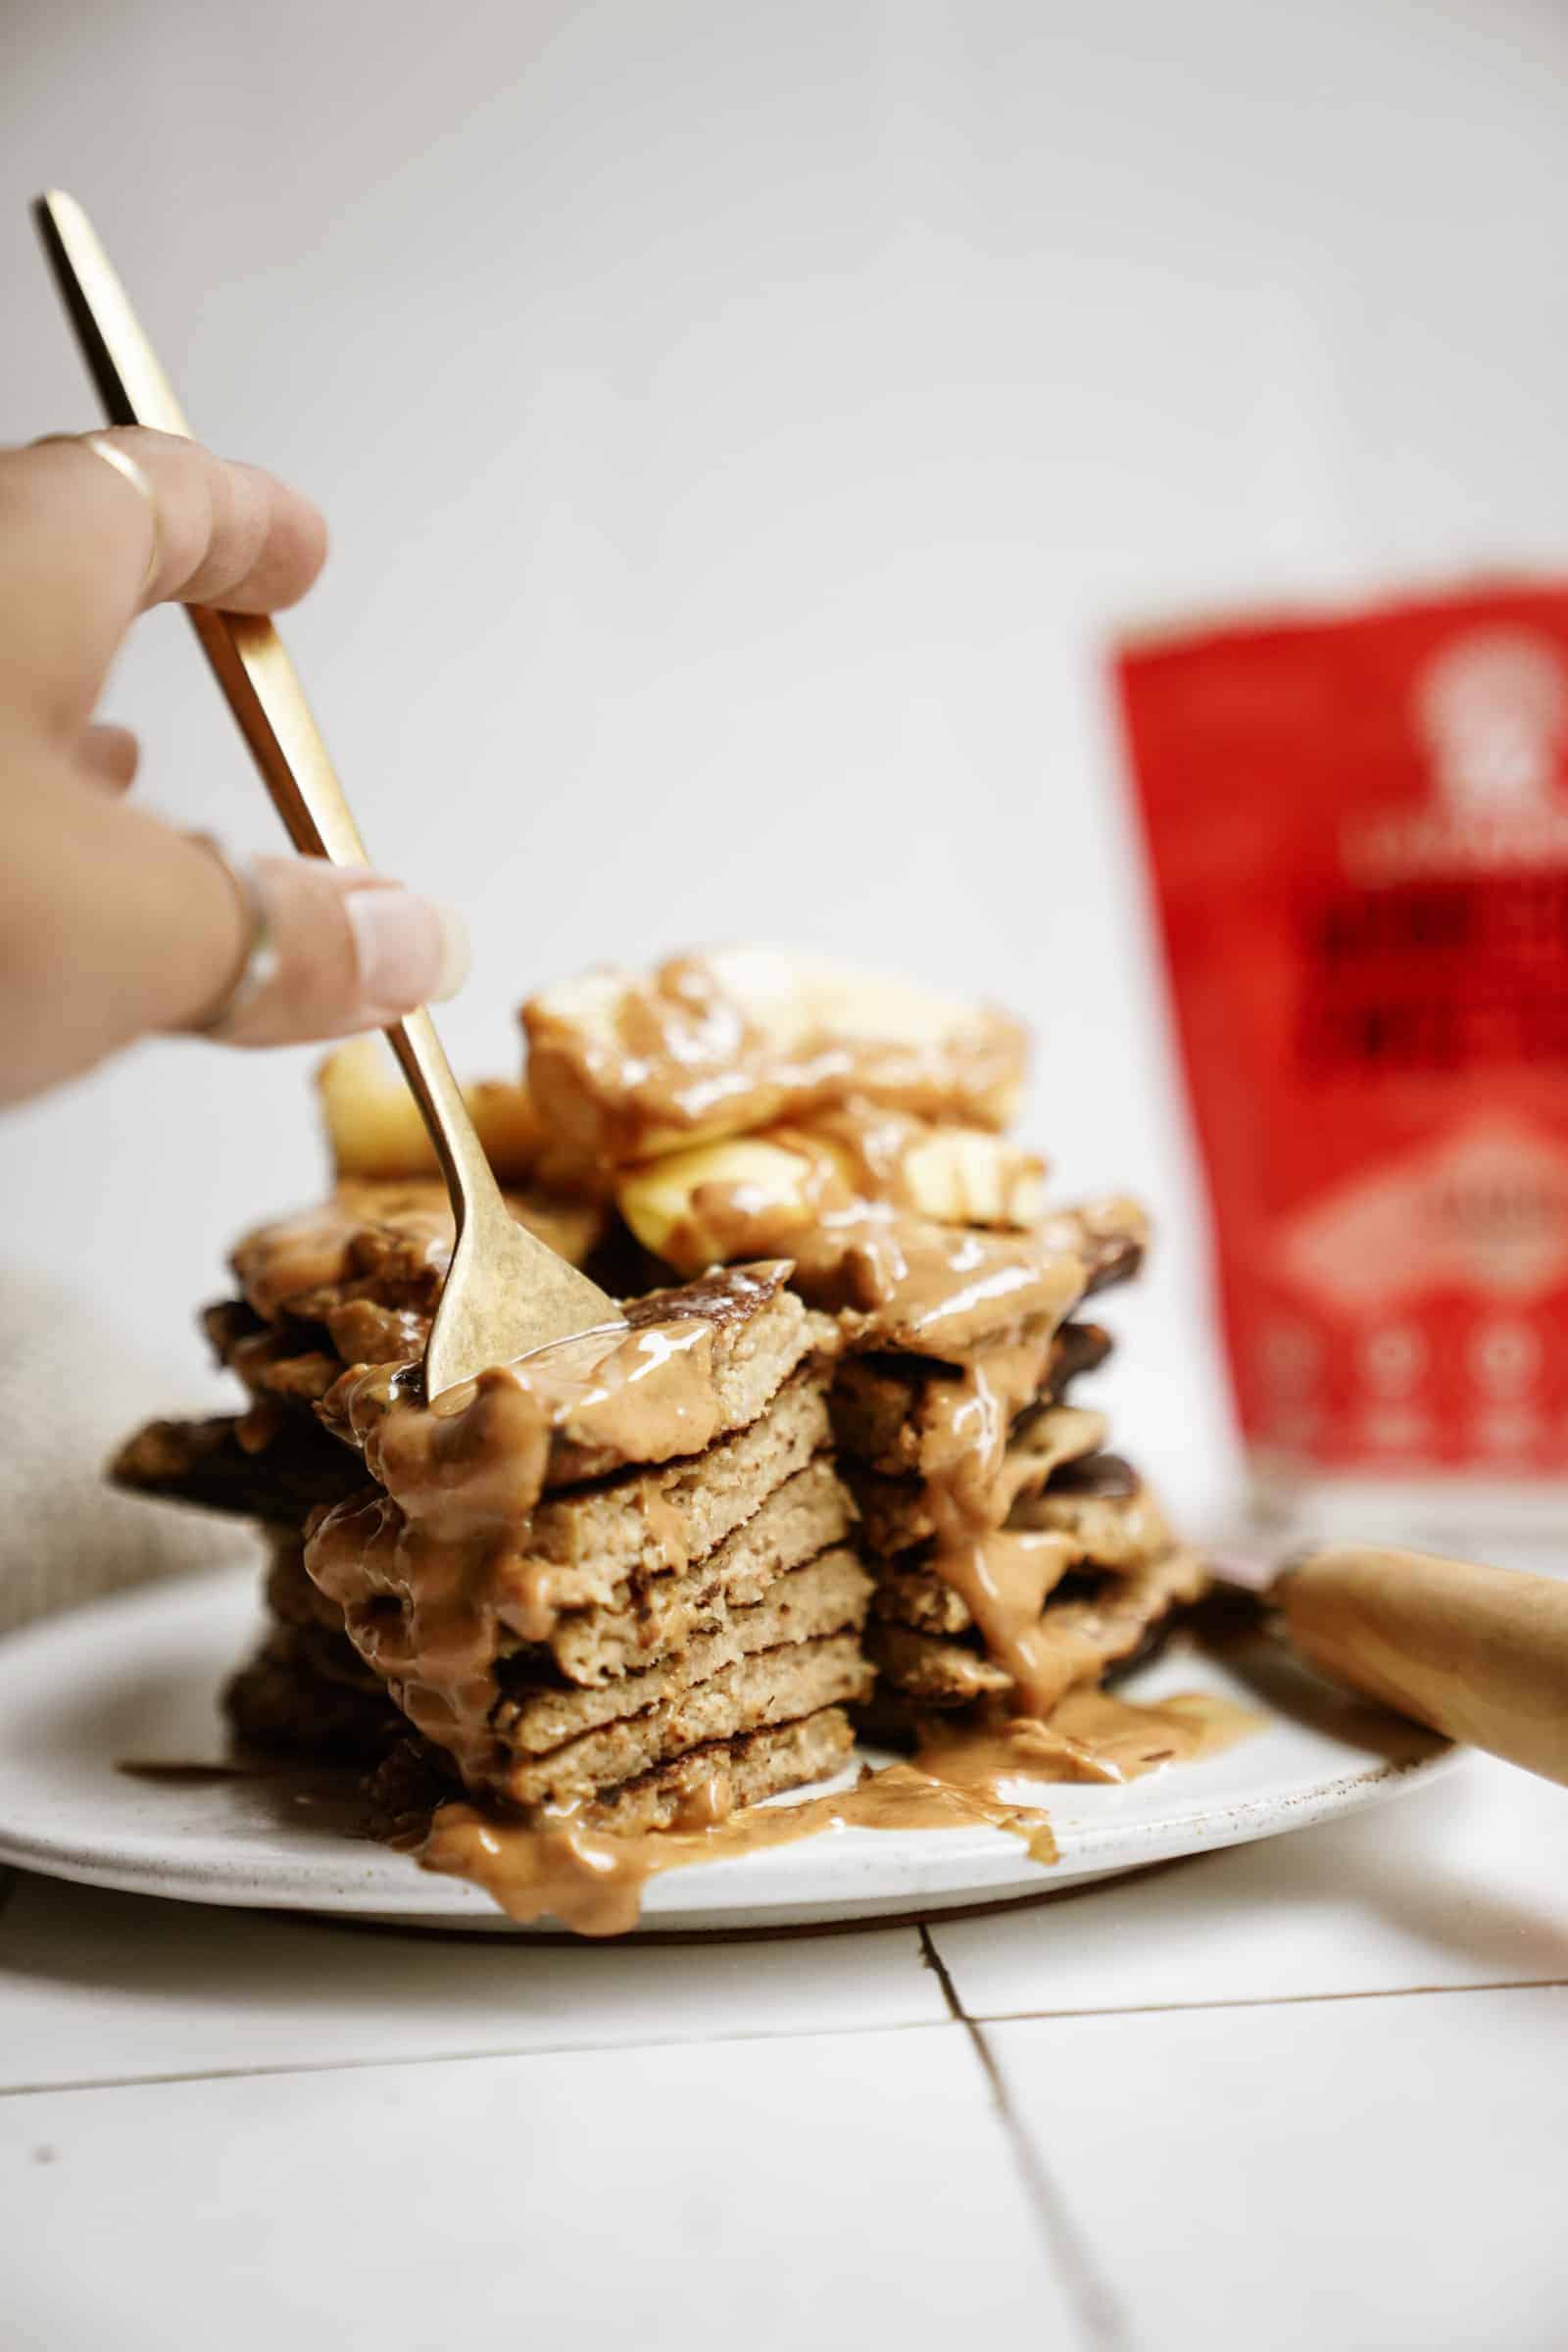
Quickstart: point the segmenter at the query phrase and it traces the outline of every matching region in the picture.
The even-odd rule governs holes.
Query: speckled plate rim
[[[254,1576],[232,1567],[137,1588],[0,1641],[0,1862],[96,1886],[201,1903],[302,1910],[399,1925],[517,1933],[475,1887],[421,1872],[409,1858],[367,1841],[281,1778],[195,1787],[135,1780],[116,1768],[125,1756],[216,1754],[219,1745],[217,1694],[258,1629]],[[1231,1749],[1119,1788],[1057,1785],[1026,1792],[1049,1810],[1060,1854],[1054,1865],[1034,1862],[1019,1840],[994,1830],[837,1832],[746,1857],[675,1871],[649,1884],[642,1915],[648,1931],[692,1933],[871,1920],[1037,1896],[1179,1857],[1283,1834],[1386,1801],[1449,1768],[1455,1752],[1430,1735],[1332,1690],[1261,1635],[1217,1652],[1182,1643],[1127,1682],[1127,1695],[1154,1697],[1181,1690],[1211,1690],[1259,1709],[1264,1728]]]

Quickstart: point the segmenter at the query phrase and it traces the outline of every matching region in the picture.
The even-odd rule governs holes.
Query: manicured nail
[[[439,978],[430,998],[431,1002],[444,1003],[455,997],[465,985],[469,973],[472,955],[466,920],[457,908],[444,902],[431,902],[441,928],[442,952]]]
[[[456,994],[467,976],[469,956],[466,927],[457,909],[398,888],[354,890],[344,902],[354,943],[363,999],[368,1005],[410,1009],[423,1002],[444,1002]]]

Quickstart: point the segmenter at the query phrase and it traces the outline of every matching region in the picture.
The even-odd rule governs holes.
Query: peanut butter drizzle
[[[339,1283],[360,1270],[356,1257],[373,1243],[396,1250],[404,1280],[433,1282],[444,1274],[452,1250],[453,1223],[444,1188],[437,1179],[399,1185],[351,1181],[340,1184],[326,1201],[294,1215],[273,1220],[241,1238],[232,1254],[232,1262],[250,1305],[270,1321],[277,1319],[293,1300]]]
[[[1060,1244],[1070,1225],[1046,1249],[1035,1235],[997,1235],[933,1224],[887,1202],[854,1198],[841,1174],[819,1172],[807,1232],[793,1234],[797,1287],[815,1303],[847,1306],[865,1318],[860,1337],[926,1350],[960,1367],[933,1396],[926,1493],[937,1535],[930,1565],[961,1597],[993,1657],[1012,1677],[1020,1713],[1046,1714],[1080,1669],[1040,1626],[1048,1593],[1082,1554],[1068,1537],[1052,1532],[1004,1530],[1017,1490],[1006,1457],[1013,1422],[1038,1392],[1060,1321],[1084,1295],[1088,1276],[1083,1261]],[[704,1198],[704,1227],[727,1246],[771,1230],[742,1202],[743,1221],[726,1233],[722,1204]],[[988,1345],[963,1337],[978,1323],[988,1333]]]
[[[839,1309],[858,1319],[858,1339],[961,1363],[974,1348],[1029,1333],[1048,1340],[1087,1287],[1085,1265],[1070,1250],[1043,1246],[1032,1233],[997,1233],[931,1222],[887,1202],[859,1202],[827,1216],[791,1244],[798,1286],[811,1303]]]
[[[844,1206],[846,1200],[884,1202],[923,1220],[931,1213],[922,1207],[917,1170],[922,1156],[950,1131],[940,1124],[897,1108],[855,1099],[812,1112],[807,1120],[766,1127],[756,1139],[787,1151],[799,1159],[808,1195],[830,1193],[833,1204]],[[943,1222],[957,1226],[1028,1231],[1031,1220],[972,1201],[958,1161],[948,1168],[947,1183],[957,1187],[960,1197]],[[1010,1146],[1018,1169],[1029,1168],[1038,1184],[1044,1182],[1045,1162]]]
[[[344,1362],[407,1360],[420,1352],[451,1255],[454,1228],[445,1187],[436,1179],[341,1179],[324,1203],[268,1222],[241,1238],[230,1260],[248,1304],[270,1325],[290,1314],[325,1322]],[[574,1263],[581,1263],[604,1231],[604,1207],[580,1185],[572,1195],[508,1190],[503,1196],[511,1215]]]
[[[674,956],[646,977],[603,970],[588,989],[545,990],[522,1006],[530,1087],[549,1126],[604,1164],[622,1165],[696,1140],[746,1132],[856,1097],[929,1116],[967,1118],[998,1129],[1010,1117],[1026,1071],[1027,1036],[1020,1023],[999,1009],[901,989],[885,1008],[885,1024],[869,1016],[850,1025],[825,1006],[819,1019],[801,1002],[800,987],[820,975],[769,951],[722,951]],[[909,1030],[911,1000],[921,1017],[918,1030]]]
[[[1087,1690],[1070,1695],[1048,1724],[1017,1718],[955,1730],[931,1725],[911,1760],[865,1773],[855,1788],[795,1803],[759,1805],[730,1813],[723,1769],[709,1777],[675,1828],[623,1837],[565,1815],[538,1826],[505,1820],[463,1802],[439,1807],[417,1855],[422,1867],[477,1884],[519,1924],[550,1916],[587,1937],[621,1935],[638,1925],[643,1888],[653,1877],[674,1869],[743,1857],[825,1834],[994,1827],[1021,1839],[1034,1859],[1048,1865],[1058,1857],[1047,1812],[1008,1792],[1007,1784],[1053,1782],[1125,1783],[1170,1762],[1219,1751],[1262,1720],[1222,1699],[1196,1692],[1142,1706]]]
[[[647,1482],[638,1490],[637,1508],[649,1535],[649,1547],[663,1569],[679,1574],[691,1564],[685,1525],[680,1513],[657,1488]]]
[[[505,1821],[463,1802],[440,1807],[416,1858],[426,1869],[471,1881],[484,1888],[507,1915],[521,1923],[549,1916],[586,1936],[621,1935],[638,1925],[643,1888],[651,1878],[673,1869],[733,1859],[855,1827],[876,1830],[946,1829],[991,1824],[1021,1837],[1039,1861],[1056,1858],[1046,1814],[971,1788],[937,1780],[911,1764],[898,1764],[868,1776],[855,1788],[795,1804],[749,1806],[706,1828],[675,1828],[621,1837],[567,1818],[538,1826]]]
[[[1092,1270],[1071,1245],[1072,1228],[1058,1219],[1049,1240],[1038,1230],[992,1231],[935,1222],[894,1199],[867,1198],[851,1187],[839,1157],[816,1139],[788,1139],[804,1153],[802,1189],[786,1200],[748,1181],[698,1186],[687,1216],[662,1243],[676,1265],[701,1265],[781,1253],[795,1260],[795,1286],[810,1304],[845,1315],[856,1341],[961,1362],[974,1348],[1028,1334],[1048,1343],[1065,1315],[1083,1298]]]
[[[1131,1781],[1166,1764],[1192,1760],[1223,1750],[1265,1727],[1267,1717],[1215,1694],[1199,1692],[1175,1693],[1159,1701],[1131,1702],[1098,1687],[1086,1686],[1069,1692],[1052,1716],[1050,1728],[1081,1747],[1098,1768],[1090,1777]]]
[[[934,1462],[926,1481],[927,1502],[937,1531],[930,1566],[963,1600],[993,1659],[1012,1677],[1017,1713],[1041,1719],[1051,1711],[1072,1679],[1071,1665],[1041,1624],[1046,1598],[1081,1553],[1068,1537],[1049,1531],[1013,1531],[1004,1527],[1014,1499],[1006,1470],[1006,1449],[1014,1418],[1037,1391],[1046,1356],[1038,1345],[1014,1346],[976,1355],[956,1380],[946,1383],[932,1397]]]
[[[1056,1214],[1033,1229],[998,1233],[936,1223],[909,1208],[902,1175],[910,1121],[851,1102],[804,1128],[772,1131],[802,1169],[799,1190],[786,1200],[744,1181],[700,1186],[669,1245],[679,1263],[691,1255],[728,1258],[759,1250],[786,1250],[795,1257],[795,1285],[811,1303],[839,1311],[858,1343],[923,1354],[956,1367],[956,1378],[934,1385],[925,1445],[925,1497],[936,1531],[930,1566],[960,1596],[992,1658],[1011,1676],[1019,1713],[1044,1717],[1095,1656],[1089,1643],[1067,1644],[1040,1625],[1048,1594],[1084,1552],[1066,1533],[1006,1527],[1022,1483],[1043,1484],[1053,1460],[1049,1453],[1022,1469],[1008,1461],[1008,1445],[1017,1417],[1039,1393],[1060,1323],[1118,1253],[1142,1249],[1145,1223],[1135,1204],[1114,1198]]]

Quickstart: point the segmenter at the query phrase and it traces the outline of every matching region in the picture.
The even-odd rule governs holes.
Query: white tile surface
[[[965,1922],[933,1922],[934,1940],[967,2011],[983,2017],[1568,1979],[1568,1792],[1479,1756],[1433,1788],[1348,1821],[1206,1856],[1131,1881],[1111,1882],[1049,1902]]]
[[[821,1939],[644,1946],[530,1946],[520,1940],[395,1935],[91,1890],[23,1874],[0,1915],[0,2087],[403,2058],[842,2031],[941,2022],[949,2010],[912,1929],[892,1929]]]
[[[11,2340],[34,2352],[157,2352],[212,2340],[228,2352],[275,2352],[278,2342],[447,2352],[457,2343],[680,2346],[682,2352],[765,2352],[806,2342],[951,2347],[954,2329],[1029,2318],[1031,2343],[1074,2343],[1066,2300],[1050,2272],[983,2074],[960,2028],[660,2050],[598,2052],[64,2092],[0,2101],[0,2207],[8,2214],[3,2268]]]
[[[1568,1991],[1534,1987],[1141,2016],[1016,2021],[985,2029],[1007,2087],[1095,2267],[1121,2306],[1124,2344],[1146,2352],[1559,2352],[1568,2334],[1568,2242],[1561,2230],[1562,2148],[1568,2133]]]

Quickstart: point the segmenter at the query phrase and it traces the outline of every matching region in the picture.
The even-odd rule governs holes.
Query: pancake
[[[958,1376],[955,1368],[922,1358],[874,1353],[846,1357],[839,1369],[830,1400],[836,1441],[841,1449],[871,1469],[890,1477],[929,1476],[947,1440],[948,1422],[941,1409],[943,1389]],[[1063,1324],[1046,1344],[1037,1394],[1039,1402],[1062,1402],[1072,1380],[1101,1366],[1112,1350],[1110,1336],[1099,1325],[1074,1321]]]
[[[782,1723],[864,1698],[873,1680],[858,1634],[846,1633],[743,1657],[712,1675],[624,1720],[604,1725],[540,1756],[498,1754],[483,1776],[483,1786],[515,1807],[569,1806],[600,1798],[616,1786],[713,1740]]]
[[[818,1457],[779,1485],[754,1513],[684,1571],[644,1562],[616,1588],[607,1603],[564,1616],[546,1644],[556,1669],[570,1682],[592,1688],[677,1651],[699,1630],[718,1622],[726,1610],[745,1609],[760,1601],[775,1580],[843,1542],[854,1526],[854,1506],[827,1459]]]
[[[837,1336],[827,1318],[810,1313],[788,1284],[787,1262],[736,1267],[625,1303],[627,1330],[585,1334],[508,1366],[497,1367],[426,1406],[416,1384],[390,1365],[355,1368],[337,1382],[318,1407],[324,1425],[362,1450],[372,1475],[398,1457],[397,1476],[412,1489],[447,1476],[443,1466],[459,1449],[514,1465],[530,1493],[529,1516],[540,1492],[703,1451],[717,1439],[754,1423],[798,1364],[836,1352]],[[521,1464],[531,1445],[540,1458]]]
[[[310,1578],[416,1732],[453,1755],[466,1788],[521,1807],[577,1802],[664,1763],[699,1741],[731,1737],[862,1695],[870,1683],[858,1637],[871,1587],[854,1554],[833,1543],[805,1558],[793,1549],[829,1525],[846,1534],[853,1508],[830,1469],[810,1465],[827,1433],[824,1397],[833,1333],[788,1287],[786,1265],[730,1269],[631,1303],[628,1333],[542,1352],[426,1406],[384,1371],[345,1374],[321,1413],[360,1444],[371,1486],[312,1522],[304,1556]]]
[[[346,1180],[320,1205],[254,1227],[235,1245],[230,1261],[245,1300],[270,1325],[286,1318],[327,1324],[337,1310],[362,1303],[409,1312],[428,1323],[452,1253],[453,1224],[445,1188],[437,1179]],[[603,1203],[588,1198],[511,1192],[503,1195],[514,1217],[570,1262],[585,1265],[604,1235],[608,1218]],[[352,1348],[339,1350],[349,1360],[391,1360]]]
[[[1179,1605],[1200,1598],[1207,1579],[1198,1554],[1174,1545],[1157,1558],[1127,1572],[1099,1571],[1091,1591],[1070,1591],[1049,1601],[1040,1618],[1040,1652],[1046,1664],[1040,1688],[1059,1698],[1072,1689],[1101,1679],[1107,1667],[1137,1651],[1151,1630]],[[873,1619],[866,1632],[866,1649],[885,1686],[914,1709],[948,1710],[1009,1696],[1013,1682],[1005,1667],[986,1652],[977,1635],[948,1638],[918,1631],[908,1625]]]
[[[976,1499],[974,1517],[993,1527],[1006,1524],[1022,1499],[1033,1495],[1064,1464],[1100,1448],[1108,1426],[1102,1415],[1073,1407],[1047,1405],[1019,1420],[981,1499]],[[930,1480],[886,1478],[846,1463],[847,1478],[861,1515],[863,1540],[868,1550],[880,1556],[905,1551],[938,1534],[941,1490]]]
[[[589,1827],[630,1836],[669,1829],[699,1827],[764,1799],[838,1773],[854,1756],[855,1733],[844,1709],[830,1706],[790,1722],[704,1741],[668,1761],[602,1791],[574,1814]],[[390,1843],[418,1846],[428,1834],[432,1810],[459,1791],[447,1758],[424,1743],[404,1738],[385,1755],[368,1781],[371,1834]]]
[[[664,1659],[587,1687],[550,1682],[536,1657],[517,1652],[504,1662],[499,1678],[503,1695],[489,1716],[492,1734],[515,1753],[536,1756],[611,1722],[623,1721],[711,1678],[740,1660],[861,1626],[872,1585],[852,1549],[837,1546],[775,1579],[764,1595],[747,1606],[727,1608],[718,1603]]]
[[[301,1528],[314,1509],[340,1501],[364,1486],[364,1470],[358,1459],[309,1416],[270,1427],[259,1444],[243,1442],[250,1435],[249,1418],[229,1415],[198,1420],[160,1420],[149,1423],[124,1444],[108,1468],[112,1482],[130,1491],[284,1527]]]
[[[836,1704],[788,1723],[701,1744],[676,1759],[601,1792],[588,1808],[589,1823],[624,1834],[662,1830],[731,1812],[833,1775],[851,1761],[856,1734],[844,1709]]]

